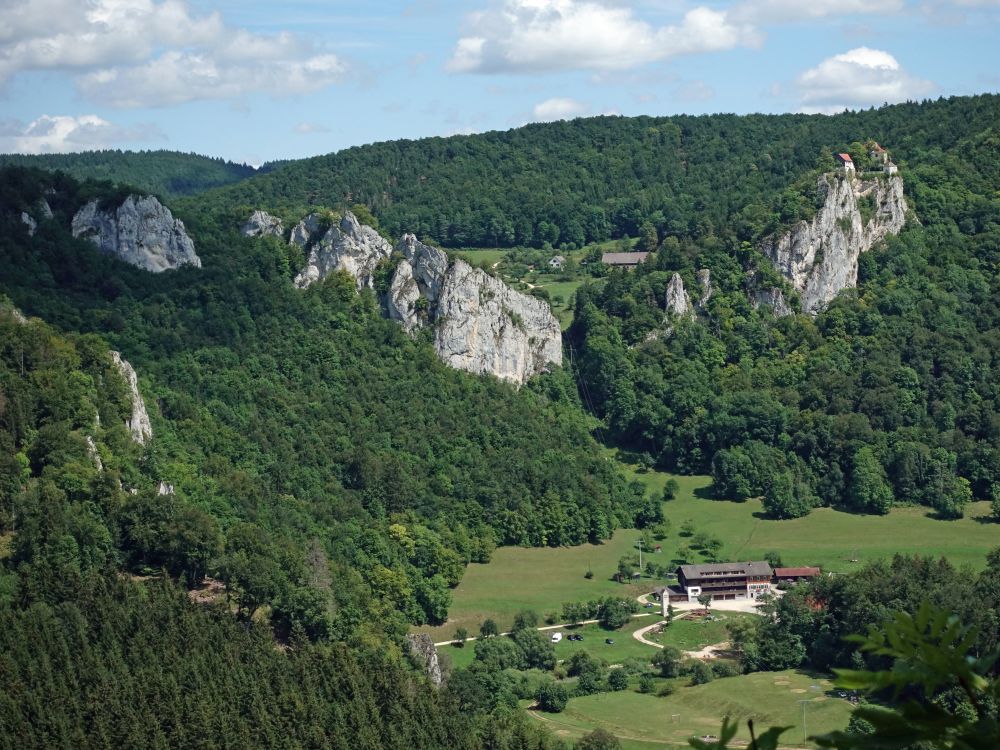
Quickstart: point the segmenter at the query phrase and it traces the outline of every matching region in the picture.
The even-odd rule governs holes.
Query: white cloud
[[[714,89],[701,80],[695,80],[684,84],[678,87],[675,92],[676,97],[683,101],[703,101],[711,99],[716,95]]]
[[[902,12],[905,7],[905,0],[745,0],[732,8],[731,15],[735,22],[748,23],[779,23],[858,14],[871,14],[888,15]]]
[[[533,109],[533,121],[550,121],[568,119],[582,115],[588,110],[587,106],[580,102],[570,98],[557,98],[548,99],[535,105]]]
[[[227,26],[218,13],[196,15],[185,0],[33,0],[27,3],[16,0],[0,0],[0,13],[5,21],[0,30],[0,85],[25,70],[63,70],[74,74],[81,91],[92,98],[120,107],[175,103],[195,99],[233,97],[256,91],[293,94],[320,89],[340,79],[347,66],[342,60],[289,33],[265,35]]]
[[[322,123],[312,122],[299,122],[294,128],[294,132],[305,135],[320,134],[331,132],[330,128],[326,125]]]
[[[907,73],[889,52],[864,47],[860,47],[838,55],[828,58],[815,67],[803,72],[796,81],[803,112],[833,113],[848,108],[857,108],[897,102],[929,94],[935,87],[932,82],[914,77]]]
[[[505,72],[533,72],[571,69],[622,70],[679,55],[723,50],[759,44],[760,38],[752,26],[733,24],[725,12],[699,6],[689,10],[678,24],[656,28],[636,17],[630,8],[597,0],[503,0],[487,10],[467,15],[468,34],[459,39],[447,68],[454,72],[500,73]]]
[[[62,153],[106,148],[119,145],[124,142],[146,142],[164,140],[164,136],[155,125],[142,125],[131,128],[119,127],[94,114],[77,116],[57,115],[43,115],[27,125],[12,120],[0,125],[0,152],[37,154],[44,153]]]

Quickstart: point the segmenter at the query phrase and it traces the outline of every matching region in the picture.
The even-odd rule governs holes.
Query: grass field
[[[504,257],[508,254],[509,250],[501,248],[487,248],[485,249],[463,249],[455,251],[455,255],[464,259],[471,264],[478,266],[485,263],[491,266],[496,263],[502,261]]]
[[[611,664],[617,664],[634,656],[648,661],[656,652],[656,648],[640,643],[631,635],[634,631],[651,624],[659,620],[658,610],[651,610],[657,614],[635,617],[620,630],[607,630],[596,624],[583,625],[578,627],[560,629],[559,631],[542,631],[549,638],[553,632],[562,632],[564,637],[555,647],[556,658],[561,661],[567,659],[578,651],[584,651]],[[469,666],[474,659],[474,642],[468,642],[461,648],[450,646],[438,647],[439,654],[446,654],[455,667]],[[568,641],[565,636],[570,633],[583,635],[584,641]],[[609,637],[615,642],[609,645],[605,641]]]
[[[662,542],[663,552],[651,559],[667,565],[686,540],[677,535],[681,525],[689,519],[696,528],[723,540],[722,557],[737,560],[761,558],[768,551],[778,551],[787,565],[817,565],[830,572],[851,572],[868,560],[891,557],[896,551],[948,557],[956,565],[968,564],[977,569],[984,568],[986,552],[1000,545],[1000,524],[988,522],[989,506],[985,501],[971,504],[964,519],[944,522],[930,517],[926,507],[895,508],[888,516],[860,516],[820,507],[804,518],[784,521],[764,520],[760,501],[751,500],[741,503],[708,499],[709,477],[676,477],[680,487],[677,498],[664,504],[665,514],[674,526],[670,536]],[[554,549],[499,548],[490,564],[471,564],[454,592],[449,622],[442,626],[419,628],[439,642],[451,637],[459,625],[474,633],[485,618],[494,618],[502,629],[508,629],[517,610],[530,608],[542,615],[559,610],[563,602],[587,600],[608,595],[637,596],[653,589],[653,581],[644,578],[639,585],[620,585],[611,580],[619,558],[630,552],[640,535],[637,530],[621,529],[606,544]],[[657,472],[633,474],[651,490],[660,493],[669,475]],[[583,576],[589,568],[596,574],[590,581]]]
[[[688,619],[675,619],[661,634],[654,636],[648,634],[647,638],[666,645],[673,646],[684,651],[698,651],[708,646],[728,640],[727,623],[739,618],[752,617],[756,615],[733,612],[715,612],[711,621]]]
[[[612,539],[601,545],[587,545],[565,548],[531,548],[507,547],[496,549],[489,564],[469,564],[461,582],[454,592],[448,622],[439,628],[421,627],[417,631],[430,633],[435,641],[442,641],[452,637],[457,627],[464,626],[474,635],[485,618],[493,618],[502,630],[509,630],[515,613],[523,609],[532,609],[543,617],[547,612],[560,612],[562,603],[584,601],[611,595],[634,598],[651,590],[651,581],[645,579],[642,585],[620,584],[611,580],[620,558],[629,553],[640,536],[638,530],[618,530]],[[589,569],[596,574],[589,580],[584,577]]]
[[[985,568],[985,554],[1000,544],[1000,525],[989,521],[989,502],[971,503],[964,519],[944,521],[930,517],[929,509],[922,507],[895,508],[888,516],[865,516],[846,513],[829,508],[817,508],[804,518],[781,521],[765,519],[760,501],[752,499],[742,503],[707,499],[710,477],[675,477],[681,486],[677,499],[665,504],[664,510],[674,527],[674,532],[664,545],[664,550],[673,552],[683,540],[675,534],[685,520],[691,520],[697,529],[718,537],[724,542],[723,557],[735,560],[759,559],[765,552],[778,551],[786,565],[817,565],[828,571],[847,573],[869,560],[891,557],[897,551],[947,557],[955,565],[969,564],[976,569]],[[658,494],[669,475],[657,472],[632,475]]]
[[[750,740],[745,719],[753,718],[758,729],[776,725],[793,727],[782,737],[782,747],[802,747],[803,731],[802,717],[805,712],[807,731],[811,736],[846,726],[852,705],[832,694],[829,680],[796,671],[751,674],[716,680],[705,685],[679,688],[673,695],[666,697],[639,694],[632,689],[615,693],[605,693],[571,699],[565,711],[559,714],[529,713],[533,718],[543,723],[563,739],[574,740],[599,726],[618,736],[625,750],[676,747],[687,747],[687,737],[718,734],[722,716],[728,715],[740,721],[741,727],[736,740]]]

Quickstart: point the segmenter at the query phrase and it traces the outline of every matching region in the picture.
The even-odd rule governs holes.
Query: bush
[[[537,706],[541,710],[546,712],[557,713],[563,711],[567,704],[569,696],[568,692],[564,686],[555,682],[547,682],[540,686],[535,697]]]
[[[662,499],[666,501],[675,499],[679,488],[679,484],[675,479],[671,478],[666,481],[663,492]]]
[[[602,728],[598,728],[583,736],[575,745],[576,750],[621,750],[621,745],[617,737]]]
[[[622,691],[628,689],[628,676],[624,669],[619,668],[611,670],[607,678],[608,686],[611,691]]]
[[[691,685],[696,685],[705,684],[711,681],[714,676],[712,668],[706,663],[699,660],[694,660],[688,668],[691,678]]]
[[[718,660],[712,663],[711,668],[713,675],[717,678],[723,678],[737,676],[742,673],[738,664],[730,661]]]
[[[648,674],[644,674],[640,676],[638,683],[638,692],[644,694],[649,694],[654,692],[655,688],[655,681],[652,675]]]
[[[668,682],[661,685],[656,694],[660,697],[667,697],[671,695],[675,692],[675,686],[671,683]]]

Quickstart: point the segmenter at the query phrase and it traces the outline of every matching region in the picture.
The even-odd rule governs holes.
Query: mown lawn
[[[803,747],[803,710],[808,734],[819,734],[846,726],[852,705],[832,694],[830,680],[803,672],[787,670],[782,672],[758,673],[716,680],[696,687],[683,686],[667,697],[640,694],[633,690],[572,698],[564,712],[557,714],[531,712],[531,716],[565,739],[574,740],[600,726],[615,735],[626,749],[677,747],[688,747],[687,738],[709,734],[718,736],[722,717],[727,715],[741,722],[737,740],[750,740],[745,720],[752,717],[758,730],[775,725],[792,727],[782,736],[781,747]]]
[[[655,636],[650,635],[646,637],[665,645],[673,646],[683,651],[698,651],[704,648],[727,640],[729,636],[726,627],[727,623],[739,618],[753,617],[757,615],[735,612],[713,612],[712,620],[692,619],[676,619],[659,634]]]
[[[612,580],[620,558],[629,553],[640,536],[639,530],[628,529],[617,531],[612,539],[601,545],[586,545],[564,548],[532,548],[506,547],[495,550],[491,563],[469,565],[461,582],[454,592],[448,621],[444,626],[416,628],[420,632],[427,632],[438,642],[452,637],[457,627],[464,626],[474,635],[485,618],[493,618],[503,632],[511,627],[514,614],[523,609],[535,610],[541,617],[550,612],[559,612],[563,603],[585,601],[611,595],[633,598],[652,589],[653,581],[644,578],[642,585],[620,584]],[[594,571],[594,577],[588,580],[585,575],[588,570]]]

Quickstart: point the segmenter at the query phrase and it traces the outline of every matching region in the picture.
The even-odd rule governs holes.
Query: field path
[[[658,643],[652,641],[645,638],[645,634],[651,630],[652,630],[667,623],[663,620],[633,632],[633,637],[640,642],[658,649],[662,649],[665,647]]]
[[[566,629],[581,625],[597,624],[599,619],[591,619],[573,623],[567,623],[544,626],[536,628],[540,632],[556,630],[566,628]],[[456,639],[455,638],[444,641],[434,643],[435,647],[449,645],[455,643]],[[631,616],[632,618],[647,617],[654,613],[645,612],[635,614]],[[477,641],[480,637],[472,636],[466,638],[465,642]],[[498,633],[498,637],[511,635],[510,631]]]

